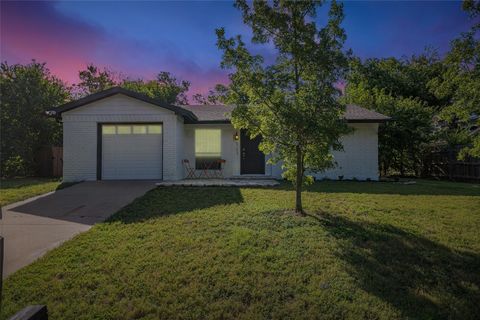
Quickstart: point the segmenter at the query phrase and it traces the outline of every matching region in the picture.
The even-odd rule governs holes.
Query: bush
[[[12,156],[5,161],[3,165],[2,177],[6,177],[9,178],[19,176],[25,176],[27,170],[26,166],[26,162],[18,155],[14,156]]]

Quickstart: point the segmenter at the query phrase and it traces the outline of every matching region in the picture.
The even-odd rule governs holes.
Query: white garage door
[[[155,179],[162,179],[162,124],[104,124],[102,127],[102,180]]]

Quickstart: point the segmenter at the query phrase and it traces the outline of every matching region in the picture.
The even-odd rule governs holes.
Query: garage
[[[99,130],[101,134],[101,164],[99,164],[99,170],[101,167],[101,180],[123,180],[146,179],[162,179],[163,159],[162,151],[163,149],[163,137],[162,139],[163,128],[161,123],[123,123],[121,124],[103,124],[99,125]]]

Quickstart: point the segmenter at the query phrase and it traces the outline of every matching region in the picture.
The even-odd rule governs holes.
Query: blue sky
[[[216,83],[226,81],[227,72],[219,68],[221,55],[215,45],[215,28],[225,27],[228,35],[243,34],[249,41],[250,34],[248,28],[243,25],[239,11],[228,1],[207,2],[203,1],[149,1],[92,1],[16,2],[1,2],[1,59],[10,63],[24,63],[34,58],[38,61],[46,62],[52,72],[69,83],[78,82],[78,71],[88,63],[93,63],[133,77],[151,78],[159,71],[170,71],[178,77],[192,82],[192,93],[205,92]],[[472,23],[458,1],[442,2],[426,1],[422,2],[408,1],[401,2],[357,1],[345,1],[344,6],[346,18],[343,25],[347,33],[346,48],[352,48],[355,54],[363,58],[373,57],[406,56],[420,53],[428,46],[438,49],[441,54],[447,52],[450,41],[469,28]],[[328,3],[321,9],[317,20],[320,25],[325,21]],[[258,53],[272,55],[271,47],[265,46],[253,49]]]

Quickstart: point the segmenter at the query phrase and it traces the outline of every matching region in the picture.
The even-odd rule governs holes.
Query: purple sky
[[[192,82],[190,93],[205,93],[217,83],[227,81],[226,71],[219,68],[221,54],[215,45],[216,40],[214,28],[225,27],[228,35],[243,34],[246,40],[250,39],[249,29],[242,24],[240,13],[228,1],[206,2],[147,2],[109,1],[105,2],[75,1],[25,2],[1,1],[1,60],[10,63],[27,63],[33,58],[40,62],[45,62],[52,72],[70,84],[78,82],[78,71],[84,68],[88,62],[133,77],[151,78],[160,71],[170,71],[178,78]],[[468,30],[472,23],[461,9],[461,3],[457,1],[445,2],[376,2],[346,1],[345,6],[346,18],[343,25],[348,37],[346,48],[352,48],[355,54],[361,57],[397,57],[421,53],[427,45],[437,49],[442,54],[448,50],[449,42],[462,32]],[[256,53],[271,55],[272,51],[267,45],[254,49]],[[318,20],[320,24],[325,21],[326,4],[319,14]]]

